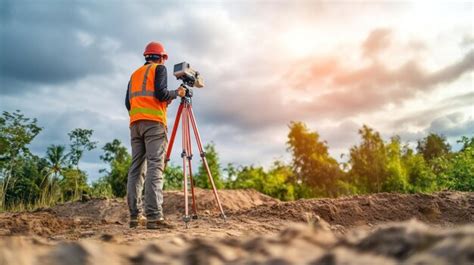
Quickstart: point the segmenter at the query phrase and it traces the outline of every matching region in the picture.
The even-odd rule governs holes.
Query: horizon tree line
[[[413,193],[418,192],[432,192],[446,190],[474,191],[474,137],[463,136],[458,142],[462,145],[460,151],[453,151],[444,136],[432,132],[418,141],[415,149],[411,148],[397,136],[391,137],[388,141],[384,141],[378,132],[366,125],[359,129],[360,142],[352,146],[348,151],[348,160],[340,163],[330,155],[328,145],[316,131],[312,131],[302,122],[290,122],[287,138],[287,149],[292,158],[290,162],[276,161],[267,169],[261,166],[228,164],[222,168],[215,144],[211,143],[205,146],[206,156],[217,188],[236,189],[251,188],[281,200],[293,200],[302,198],[327,197],[385,192]],[[69,145],[49,145],[42,157],[32,154],[28,146],[41,131],[36,119],[25,117],[20,111],[10,112],[5,111],[0,118],[0,210],[16,208],[23,209],[51,205],[62,202],[81,199],[85,196],[100,197],[125,197],[127,174],[131,159],[127,149],[117,138],[103,145],[100,159],[109,166],[99,171],[102,177],[88,185],[86,172],[79,168],[79,164],[85,152],[97,149],[97,142],[91,140],[93,134],[93,130],[77,128],[68,133]],[[165,189],[182,189],[182,167],[169,164],[165,171]],[[202,188],[211,188],[204,168],[200,165],[194,177],[196,186]]]

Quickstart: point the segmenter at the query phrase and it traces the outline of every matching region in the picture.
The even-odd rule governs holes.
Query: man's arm
[[[157,99],[161,101],[167,101],[171,100],[176,99],[178,95],[178,91],[176,90],[168,90],[167,87],[167,71],[165,66],[163,65],[159,65],[156,67],[155,74],[155,92],[154,94]]]
[[[131,106],[130,105],[129,94],[130,84],[130,80],[127,87],[127,91],[125,99],[125,105],[128,111],[130,111]]]

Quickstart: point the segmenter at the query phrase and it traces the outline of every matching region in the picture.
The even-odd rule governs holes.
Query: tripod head
[[[185,96],[181,98],[181,102],[191,103],[191,99],[193,95],[193,90],[183,82],[180,86],[184,88],[186,92]]]

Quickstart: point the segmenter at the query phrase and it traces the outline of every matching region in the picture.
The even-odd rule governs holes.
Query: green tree
[[[402,161],[402,152],[401,145],[399,137],[392,137],[391,141],[386,145],[387,162],[386,169],[387,173],[387,177],[384,181],[382,185],[382,191],[391,192],[407,192],[409,189],[409,185],[406,167],[405,166]]]
[[[118,139],[114,139],[113,141],[104,145],[102,149],[105,153],[99,157],[101,160],[109,164],[110,170],[103,169],[99,172],[103,173],[105,172],[104,180],[110,184],[112,191],[113,195],[119,197],[124,197],[126,193],[127,180],[129,167],[131,163],[131,157],[127,150]]]
[[[70,163],[78,169],[79,162],[83,155],[84,151],[90,151],[96,148],[97,142],[89,140],[91,139],[93,132],[93,130],[87,129],[76,128],[68,134],[71,142],[70,147],[70,151],[68,155]]]
[[[281,200],[294,200],[296,196],[294,187],[291,182],[293,171],[291,167],[279,161],[275,161],[270,169],[267,172],[263,167],[247,166],[236,168],[231,164],[228,165],[226,169],[229,173],[226,183],[226,188],[237,189],[254,189],[258,191]]]
[[[92,183],[90,190],[90,195],[97,198],[98,197],[103,197],[108,198],[113,197],[113,193],[112,188],[110,184],[106,179],[102,177]]]
[[[387,170],[388,159],[387,154],[387,150],[383,141],[379,133],[365,125],[359,131],[362,141],[359,145],[353,146],[350,150],[350,157],[349,161],[350,169],[349,174],[352,182],[358,189],[360,193],[370,193],[382,191],[382,186],[388,175]]]
[[[294,174],[294,178],[293,183],[297,185],[306,185],[312,190],[314,195],[321,196],[336,196],[338,192],[336,184],[342,173],[336,160],[329,155],[326,141],[321,141],[318,133],[309,131],[305,124],[301,122],[292,122],[289,127],[290,131],[288,135],[288,149],[292,155],[292,163]],[[308,189],[301,189],[304,193],[308,193]]]
[[[177,190],[182,188],[183,182],[183,175],[182,168],[179,166],[175,166],[171,164],[168,164],[164,172],[164,189],[167,190]]]
[[[54,179],[59,179],[59,175],[60,177],[62,173],[67,167],[67,162],[68,156],[65,151],[66,151],[65,146],[61,145],[52,145],[48,147],[47,148],[46,156],[45,158],[47,162],[47,171],[48,169],[47,175],[52,175]]]
[[[104,154],[100,156],[101,160],[107,163],[109,163],[115,160],[121,163],[130,159],[130,155],[126,147],[122,145],[121,141],[115,138],[112,142],[106,143],[103,147]]]
[[[88,193],[89,189],[87,182],[87,175],[82,171],[76,168],[69,168],[63,171],[63,178],[60,180],[59,185],[61,189],[62,197],[62,201],[67,201],[81,199],[82,195]]]
[[[267,174],[263,168],[264,167],[256,167],[252,165],[250,166],[242,166],[235,170],[236,175],[235,179],[231,181],[228,185],[230,188],[237,189],[250,189],[248,188],[259,190],[257,191],[263,192],[264,189],[266,176]]]
[[[450,145],[448,144],[445,136],[439,135],[435,133],[431,133],[420,141],[418,139],[417,148],[418,153],[422,154],[425,160],[429,162],[434,159],[445,155],[449,154],[451,149]]]
[[[211,142],[204,147],[205,154],[211,174],[217,189],[223,188],[224,184],[222,179],[220,165],[219,161],[219,157],[215,147],[215,144]],[[198,171],[194,178],[196,186],[207,189],[212,188],[211,184],[208,177],[206,169],[202,162],[198,169]]]
[[[59,182],[63,175],[64,170],[68,169],[68,155],[64,146],[62,145],[52,145],[47,148],[46,155],[43,159],[45,165],[42,172],[43,178],[40,184],[42,191],[41,205],[50,205],[56,203],[60,199],[61,195],[60,187],[59,186]]]
[[[224,179],[225,188],[229,188],[229,189],[233,188],[232,185],[235,180],[236,180],[238,171],[236,167],[233,163],[228,163],[226,167],[222,170],[224,171],[226,175]]]
[[[466,151],[468,148],[470,149],[474,147],[474,137],[468,138],[470,137],[462,136],[460,140],[457,141],[457,142],[462,144],[462,149],[461,147],[460,152]]]
[[[262,192],[270,196],[277,198],[281,200],[287,201],[296,199],[295,189],[291,182],[293,175],[293,171],[291,167],[287,165],[280,161],[275,161],[270,169],[266,175],[264,188]]]
[[[463,144],[463,148],[452,156],[446,159],[438,159],[437,161],[442,169],[439,174],[439,178],[447,180],[446,183],[447,188],[454,190],[467,191],[474,191],[474,137],[470,138],[464,137],[458,142]]]
[[[403,147],[402,161],[405,168],[406,168],[409,186],[409,191],[413,193],[418,192],[431,192],[437,190],[436,176],[431,169],[425,160],[422,154],[415,154],[413,150],[407,146]]]
[[[8,188],[5,193],[5,208],[14,208],[18,206],[25,206],[27,207],[41,201],[42,197],[42,187],[41,189],[42,174],[45,164],[43,160],[35,156],[33,156],[21,162],[20,166],[15,169],[14,173],[15,183]]]
[[[33,156],[30,151],[28,146],[40,132],[43,129],[37,125],[37,120],[26,117],[18,110],[12,113],[4,111],[0,119],[0,209],[5,207],[5,196],[9,189],[15,185],[15,182],[19,180],[24,167]]]

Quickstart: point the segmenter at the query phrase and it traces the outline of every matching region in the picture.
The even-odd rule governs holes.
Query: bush
[[[104,178],[100,178],[100,179],[92,183],[90,190],[90,195],[93,197],[99,198],[106,197],[104,198],[109,198],[113,197],[113,193],[112,188],[109,182]]]
[[[463,143],[464,147],[450,158],[444,161],[444,171],[440,174],[443,178],[448,180],[447,185],[449,189],[463,191],[474,191],[474,138],[468,139],[467,137],[463,137],[459,142]]]

